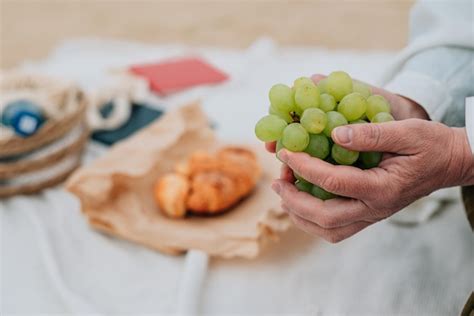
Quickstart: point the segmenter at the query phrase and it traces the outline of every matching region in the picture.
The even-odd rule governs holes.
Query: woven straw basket
[[[82,151],[90,134],[85,121],[85,113],[87,105],[87,101],[83,93],[74,86],[64,84],[60,81],[41,76],[18,74],[19,73],[2,75],[0,87],[0,92],[5,95],[11,95],[11,99],[18,95],[26,95],[35,100],[46,100],[48,107],[43,109],[48,114],[48,119],[34,135],[24,138],[13,135],[0,138],[0,197],[5,197],[13,195],[34,193],[62,182],[80,164]]]

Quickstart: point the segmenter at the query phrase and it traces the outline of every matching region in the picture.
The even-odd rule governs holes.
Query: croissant
[[[188,179],[184,176],[176,173],[170,173],[162,177],[156,184],[154,192],[155,192],[155,199],[164,213],[171,217],[176,218],[184,217],[186,213],[186,198],[189,193],[190,184]]]
[[[194,152],[186,161],[180,162],[174,167],[174,172],[161,177],[155,185],[155,199],[162,212],[171,217],[184,217],[187,211],[202,214],[217,214],[229,209],[252,191],[260,178],[261,170],[254,153],[247,149],[239,147],[226,147],[213,154],[201,151]]]

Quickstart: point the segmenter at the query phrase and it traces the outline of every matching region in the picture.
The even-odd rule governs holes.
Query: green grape
[[[353,80],[353,92],[357,92],[359,93],[366,98],[370,97],[371,95],[371,91],[370,86],[369,86],[366,84],[359,81]]]
[[[292,89],[295,91],[296,91],[296,89],[304,85],[311,85],[315,86],[314,82],[309,78],[307,77],[300,77],[294,81]]]
[[[276,148],[275,150],[277,154],[281,149],[285,148],[284,147],[281,139],[279,139],[276,143]]]
[[[304,111],[298,108],[297,108],[294,113],[295,113],[297,117],[301,117]]]
[[[383,112],[390,113],[390,105],[389,103],[383,96],[379,95],[373,95],[368,98],[367,99],[367,109],[366,113],[369,120],[372,121],[373,117],[378,113]]]
[[[336,197],[337,196],[332,193],[328,192],[320,187],[313,185],[311,192],[311,195],[322,200],[326,200],[331,199]]]
[[[336,144],[335,143],[332,147],[331,154],[332,158],[339,164],[344,165],[351,165],[355,162],[356,162],[359,156],[359,152],[346,149]]]
[[[327,122],[326,126],[323,131],[324,133],[327,137],[331,137],[331,133],[333,129],[339,126],[348,124],[347,120],[346,119],[341,113],[335,111],[331,111],[326,113],[327,117]]]
[[[320,96],[320,103],[319,108],[325,112],[333,111],[334,110],[336,106],[336,102],[333,96],[329,94],[325,93],[322,93]]]
[[[348,124],[361,124],[368,123],[368,122],[362,119],[358,119],[358,120],[353,121]]]
[[[326,78],[321,80],[320,80],[317,85],[317,86],[319,89],[321,94],[323,93],[327,93],[326,86],[327,81]]]
[[[295,110],[295,105],[294,100],[293,93],[292,89],[287,86],[283,84],[276,84],[270,89],[269,93],[269,97],[271,105],[277,110],[284,113],[289,113]]]
[[[379,112],[381,113],[378,113],[374,116],[373,117],[371,121],[373,123],[381,123],[385,122],[394,121],[394,119],[392,115],[388,113],[384,112]]]
[[[279,139],[276,143],[275,154],[276,158],[282,162],[283,162],[278,156],[278,152],[285,147],[283,145],[281,139]]]
[[[365,168],[372,168],[377,167],[380,162],[382,158],[382,153],[378,152],[360,152],[359,159],[362,163]]]
[[[340,102],[337,109],[341,114],[343,114],[348,121],[354,121],[359,119],[365,114],[367,107],[367,103],[365,98],[358,92],[354,92],[345,96]]]
[[[336,101],[340,101],[345,96],[351,93],[353,89],[352,80],[350,76],[346,73],[342,71],[337,71],[331,73],[326,79],[325,88],[325,92],[330,94],[334,97]]]
[[[325,159],[329,154],[330,150],[330,146],[329,141],[327,137],[321,134],[310,134],[310,139],[309,143],[307,147],[304,151],[310,155],[310,156],[315,157],[321,159]]]
[[[267,142],[275,141],[281,138],[284,130],[287,126],[287,123],[281,118],[275,115],[267,115],[258,121],[255,127],[255,133],[258,139],[262,141]]]
[[[289,113],[280,111],[276,109],[272,106],[270,106],[269,109],[269,114],[276,115],[283,119],[288,123],[294,122],[292,117]]]
[[[300,152],[304,150],[307,146],[309,142],[309,135],[307,131],[298,123],[292,123],[287,126],[283,131],[282,142],[283,146],[287,149],[294,152]]]
[[[320,96],[319,89],[314,85],[305,84],[296,88],[294,98],[296,106],[303,111],[309,108],[316,108],[319,106]]]
[[[308,192],[306,193],[311,193],[313,186],[312,184],[308,182],[303,179],[302,180],[298,180],[295,182],[295,186],[297,187],[299,191]]]
[[[304,111],[300,119],[300,123],[309,133],[318,134],[324,129],[327,123],[327,117],[326,113],[321,110],[317,108],[309,108]]]

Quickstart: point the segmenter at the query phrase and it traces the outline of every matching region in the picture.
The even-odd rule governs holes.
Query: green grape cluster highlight
[[[336,71],[316,84],[308,77],[302,77],[295,80],[292,87],[282,84],[276,84],[269,91],[270,106],[268,115],[260,119],[255,126],[255,133],[258,139],[264,142],[276,142],[276,152],[284,148],[294,152],[305,152],[313,157],[325,160],[333,164],[352,165],[361,168],[376,168],[382,159],[382,153],[376,152],[360,152],[349,150],[334,143],[330,136],[335,127],[350,124],[382,123],[395,120],[390,113],[391,109],[390,103],[382,96],[373,94],[369,86],[361,82],[354,80],[346,73],[342,71]],[[320,199],[325,200],[337,197],[332,193],[328,192],[295,174],[295,186],[301,191],[306,192]]]

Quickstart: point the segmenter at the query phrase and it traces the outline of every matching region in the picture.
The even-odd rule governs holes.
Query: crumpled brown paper
[[[152,191],[153,185],[159,176],[171,170],[176,162],[185,158],[198,149],[208,149],[218,147],[218,142],[208,124],[207,119],[198,104],[191,104],[169,113],[151,125],[135,135],[111,148],[108,153],[91,164],[75,172],[68,181],[67,188],[80,199],[83,212],[93,227],[119,237],[171,254],[178,254],[190,249],[201,250],[211,255],[225,257],[241,256],[251,258],[257,256],[265,240],[276,237],[277,232],[285,230],[289,227],[288,217],[280,210],[279,200],[270,188],[271,180],[278,175],[279,164],[275,158],[259,147],[254,149],[259,157],[263,172],[263,176],[253,193],[225,214],[213,217],[191,217],[183,219],[171,219],[164,216],[155,204]]]

